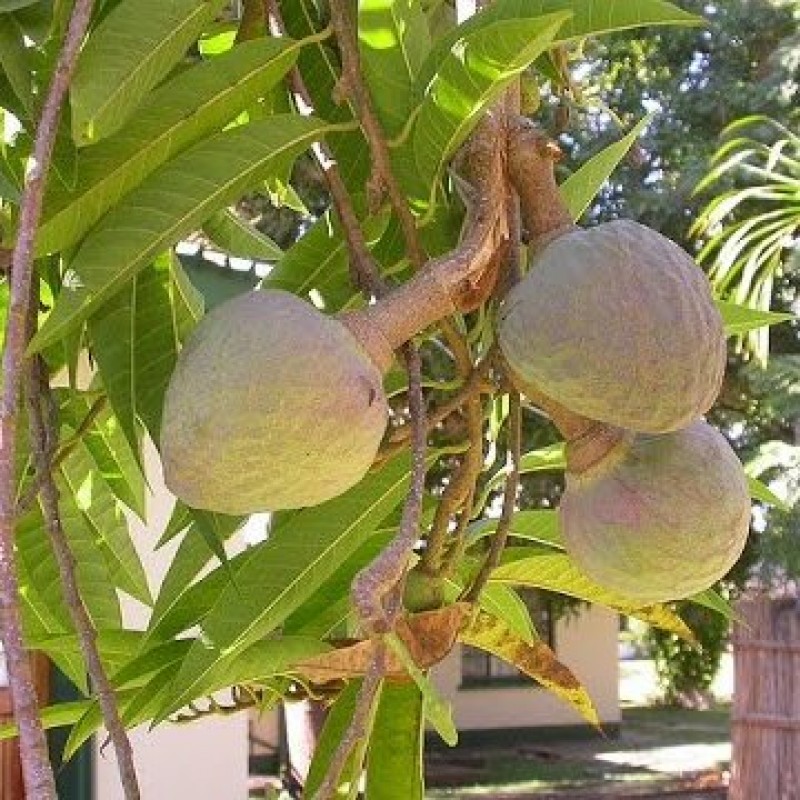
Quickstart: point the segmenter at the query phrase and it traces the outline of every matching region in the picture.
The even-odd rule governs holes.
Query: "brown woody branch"
[[[21,204],[19,230],[11,261],[10,296],[3,361],[3,387],[0,408],[0,569],[0,612],[2,616],[2,635],[16,721],[18,726],[23,774],[28,800],[50,800],[55,797],[55,783],[48,759],[46,742],[38,714],[38,706],[29,663],[23,640],[18,598],[19,589],[13,554],[13,540],[16,516],[15,465],[17,446],[18,407],[23,377],[23,363],[27,340],[27,324],[31,298],[34,241],[40,218],[44,188],[51,161],[61,108],[73,74],[80,47],[90,23],[93,0],[76,0],[35,135],[33,155],[27,176]]]
[[[490,548],[478,573],[462,598],[468,602],[476,603],[492,572],[498,564],[508,538],[516,505],[516,499],[519,486],[521,447],[521,419],[520,396],[515,390],[509,394],[508,433],[508,466],[501,517],[494,535],[491,540]]]
[[[126,800],[139,800],[140,794],[131,745],[120,717],[115,693],[104,668],[97,646],[97,632],[82,599],[78,586],[76,561],[71,551],[62,523],[59,506],[59,492],[53,476],[54,452],[58,441],[57,409],[44,363],[39,356],[28,359],[26,373],[26,391],[31,443],[36,471],[36,478],[46,527],[57,563],[62,590],[71,619],[77,633],[92,689],[98,699],[104,722],[116,753],[121,782]]]
[[[315,145],[315,155],[322,171],[342,226],[348,249],[352,257],[359,287],[380,296],[386,291],[380,272],[368,248],[350,197],[338,166],[330,150],[323,141]],[[300,100],[308,113],[314,113],[313,99],[297,66],[290,70],[288,78],[290,87],[296,99]],[[277,0],[263,0],[267,18],[273,35],[286,36],[286,28]]]
[[[361,124],[370,149],[374,180],[380,188],[385,189],[392,207],[400,222],[409,256],[413,265],[418,269],[426,262],[426,255],[416,228],[416,224],[405,197],[393,173],[388,145],[380,123],[375,112],[369,92],[363,81],[360,66],[360,58],[355,24],[349,19],[348,4],[342,0],[333,0],[330,4],[331,21],[340,49],[342,68],[340,87],[351,100],[355,115]]]

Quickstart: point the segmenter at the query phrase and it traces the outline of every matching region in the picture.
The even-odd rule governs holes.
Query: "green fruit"
[[[708,281],[696,264],[678,245],[649,228],[630,221],[615,221],[587,230],[576,229],[553,240],[536,257],[527,276],[510,291],[499,312],[498,341],[513,374],[574,413],[635,431],[658,433],[681,428],[710,408],[719,390],[725,366],[726,350],[722,319],[714,303]]]
[[[316,505],[355,486],[372,464],[387,423],[387,406],[380,373],[345,326],[290,293],[274,291],[243,294],[219,306],[201,321],[180,355],[166,394],[161,440],[166,485],[189,506],[231,514],[239,514]]]
[[[579,567],[597,583],[643,605],[683,598],[704,590],[726,574],[739,557],[747,539],[751,509],[748,486],[741,464],[723,436],[701,419],[681,431],[660,435],[624,433],[618,443],[601,460],[579,473],[567,471],[566,490],[559,509],[565,546]]]

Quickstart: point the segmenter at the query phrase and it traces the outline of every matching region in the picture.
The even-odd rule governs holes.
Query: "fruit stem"
[[[561,197],[555,178],[554,165],[563,155],[557,144],[525,118],[519,116],[509,131],[509,148],[508,152],[510,180],[519,194],[523,220],[533,247],[539,250],[556,238],[576,228],[569,210]]]
[[[508,234],[504,153],[506,138],[500,122],[487,115],[462,156],[468,169],[468,182],[474,188],[460,243],[454,250],[431,261],[408,281],[382,296],[373,304],[362,309],[342,314],[339,318],[354,334],[379,367],[384,370],[392,360],[386,358],[387,350],[395,350],[431,325],[454,313],[468,310],[491,295],[496,274],[498,252],[507,246]]]
[[[534,405],[544,411],[565,439],[566,449],[567,471],[573,474],[580,474],[604,459],[625,438],[626,432],[622,429],[579,415],[547,396],[535,385],[523,379],[511,369],[503,358],[501,364],[512,383]]]

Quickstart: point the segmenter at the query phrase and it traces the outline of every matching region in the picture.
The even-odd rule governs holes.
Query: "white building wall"
[[[433,670],[432,677],[444,697],[452,704],[457,727],[462,731],[584,725],[584,719],[570,706],[545,689],[530,683],[461,688],[461,652],[458,644],[449,656]],[[589,607],[556,623],[555,645],[557,657],[569,667],[588,690],[603,724],[614,725],[620,723],[618,647],[618,615],[600,607]],[[278,741],[278,715],[272,712],[253,719],[254,729],[259,739],[274,747]]]
[[[143,799],[150,800],[246,800],[248,771],[248,716],[244,713],[229,717],[209,718],[189,724],[175,725],[165,724],[150,732],[145,725],[130,733]],[[175,549],[168,546],[156,552],[154,546],[172,511],[174,499],[164,485],[157,456],[152,446],[146,453],[145,460],[152,493],[148,498],[148,522],[146,526],[134,518],[131,522],[133,536],[155,595]],[[95,736],[95,800],[123,800],[113,749],[110,745],[99,751],[105,735]],[[131,598],[123,597],[123,612],[127,626],[146,627],[148,611]]]
[[[481,730],[543,726],[566,726],[583,724],[583,718],[569,705],[548,691],[532,683],[461,688],[461,650],[457,646],[447,659],[434,670],[433,677],[443,696],[452,703],[456,725],[461,730]],[[556,623],[555,648],[557,656],[576,676],[588,690],[603,723],[614,724],[620,722],[618,658],[617,648],[618,616],[608,610],[593,607]]]

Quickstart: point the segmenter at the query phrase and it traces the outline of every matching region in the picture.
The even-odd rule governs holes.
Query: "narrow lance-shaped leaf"
[[[599,604],[665,629],[692,642],[694,636],[679,616],[664,605],[642,606],[631,600],[604,588],[587,577],[579,570],[565,553],[532,547],[508,548],[503,557],[503,563],[494,570],[489,582],[545,589]]]
[[[121,0],[91,34],[79,58],[71,89],[73,137],[78,144],[87,144],[107,136],[121,126],[151,89],[181,60],[197,36],[225,4],[227,0]]]
[[[591,36],[650,25],[704,25],[703,18],[683,10],[673,3],[662,0],[495,0],[455,29],[438,39],[418,75],[418,85],[426,87],[456,41],[482,28],[486,28],[498,21],[526,20],[561,11],[569,11],[573,17],[562,26],[553,43],[560,44]]]
[[[254,260],[271,261],[277,261],[282,256],[283,252],[275,242],[242,219],[232,209],[224,209],[217,212],[203,223],[203,231],[209,238],[213,244],[232,256]]]
[[[480,611],[460,635],[463,643],[486,651],[512,664],[519,670],[540,683],[550,691],[573,707],[586,721],[595,726],[599,726],[599,718],[595,707],[586,689],[570,670],[556,658],[555,653],[542,641],[528,642],[521,638],[502,621]]]
[[[367,756],[366,783],[366,796],[373,800],[394,800],[401,797],[405,800],[423,800],[424,792],[423,759],[424,729],[423,697],[416,685],[412,683],[387,683],[382,688],[378,704]]]
[[[412,143],[415,166],[424,187],[424,195],[418,199],[428,201],[445,162],[465,140],[478,120],[480,113],[538,56],[550,45],[558,29],[572,15],[567,11],[528,20],[503,21],[477,30],[456,43],[448,57],[444,59],[427,89],[416,120]]]
[[[239,45],[228,53],[185,70],[167,81],[144,100],[133,118],[112,136],[79,152],[77,184],[68,191],[58,183],[48,185],[44,201],[43,220],[36,237],[36,255],[62,250],[74,244],[115,204],[163,163],[210,134],[217,132],[279,81],[294,62],[302,44],[288,39],[282,40],[263,39]]]
[[[93,352],[111,404],[132,447],[136,446],[138,437],[137,426],[140,420],[158,441],[164,393],[175,364],[182,337],[178,323],[179,308],[183,303],[183,294],[174,290],[173,259],[166,253],[134,278],[129,288],[119,294],[104,312],[90,320],[89,329]]]
[[[231,560],[232,576],[202,623],[206,640],[192,649],[175,679],[165,707],[178,706],[194,692],[195,685],[202,680],[222,654],[240,651],[276,628],[287,616],[304,602],[360,547],[400,501],[406,492],[409,478],[409,463],[406,457],[394,459],[378,472],[370,474],[350,491],[321,505],[299,511],[274,530],[267,541],[253,548],[239,567]]]
[[[371,92],[376,112],[388,137],[394,137],[402,130],[412,113],[416,103],[414,79],[430,49],[431,41],[426,14],[420,3],[415,0],[361,0],[358,10],[358,31],[362,71],[364,79]]]
[[[20,31],[16,26],[12,17],[0,14],[0,75],[4,74],[25,111],[30,114],[32,109],[33,95],[31,79],[32,69],[29,63],[29,55]]]
[[[108,570],[106,581],[113,587],[119,587],[144,604],[152,603],[148,581],[130,534],[128,521],[106,483],[99,477],[95,463],[86,447],[79,443],[64,461],[60,467],[67,493],[62,498],[63,509],[71,511],[73,525],[85,528],[95,548],[94,562],[104,561]],[[63,522],[69,533],[68,519]]]
[[[145,480],[138,461],[112,409],[106,405],[97,413],[97,404],[106,402],[101,392],[86,393],[67,389],[59,391],[61,419],[77,432],[93,414],[97,414],[91,424],[80,436],[81,441],[88,451],[98,472],[115,496],[143,520],[145,516],[144,494]]]
[[[216,210],[227,205],[268,175],[275,164],[282,163],[290,154],[297,155],[332,127],[318,120],[290,115],[281,115],[220,133],[178,156],[155,172],[102,219],[84,241],[73,259],[55,307],[31,344],[31,349],[37,351],[68,333],[123,287],[161,252],[198,227]]]
[[[743,334],[765,326],[777,325],[795,319],[793,314],[768,311],[717,299],[716,304],[722,316],[726,334],[730,336]]]
[[[623,138],[607,147],[591,158],[560,185],[559,190],[573,218],[577,220],[591,203],[609,177],[649,122],[653,115],[648,115],[637,123]]]

